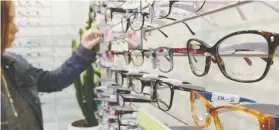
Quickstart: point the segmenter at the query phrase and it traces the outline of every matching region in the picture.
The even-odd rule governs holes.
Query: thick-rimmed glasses
[[[192,85],[188,82],[186,82],[174,79],[158,79],[154,84],[154,91],[156,95],[157,102],[158,108],[164,111],[168,111],[171,107],[173,102],[174,90],[187,91],[189,92],[193,90],[200,91],[202,92],[206,90],[202,87],[196,86],[197,85]]]
[[[256,82],[262,80],[267,74],[270,68],[273,63],[274,54],[279,44],[279,34],[269,32],[253,30],[246,30],[232,33],[224,37],[218,41],[215,45],[211,47],[205,42],[201,40],[197,39],[189,39],[187,43],[188,52],[188,56],[190,67],[194,75],[199,76],[203,76],[207,74],[209,70],[211,63],[213,58],[217,63],[219,68],[224,76],[229,79],[234,81],[246,83]]]
[[[151,86],[152,83],[155,78],[158,79],[163,78],[167,78],[166,76],[160,75],[155,75],[157,76],[150,74],[145,74],[139,77],[135,77],[129,78],[129,86],[131,86],[133,91],[136,93],[141,94],[142,94],[145,87],[151,87],[151,88],[154,86]],[[150,75],[152,76],[149,76]]]
[[[122,86],[124,82],[124,78],[126,78],[126,75],[123,73],[127,73],[129,71],[125,70],[118,70],[120,71],[115,71],[115,81],[118,85]]]
[[[113,13],[115,12],[122,13],[130,13],[137,12],[137,9],[130,9],[116,8],[107,8],[105,11],[105,21],[106,23],[112,21],[113,17]]]
[[[275,117],[246,107],[235,105],[226,105],[214,107],[209,101],[213,101],[226,99],[228,103],[226,104],[230,104],[231,96],[213,96],[207,96],[208,93],[200,93],[193,91],[190,93],[190,97],[192,117],[197,127],[202,128],[207,128],[211,125],[212,119],[214,122],[216,130],[231,130],[229,129],[238,130],[249,130],[247,129],[256,130],[275,130],[279,129],[279,117]],[[242,102],[255,103],[255,101],[247,99],[241,98],[237,98],[233,97],[235,103],[237,101]]]
[[[137,49],[133,49],[135,50],[124,51],[124,55],[123,53],[125,61],[125,62],[127,65],[131,63],[132,61],[133,65],[137,66],[141,66],[144,62],[144,58],[146,55],[144,54],[150,50]]]
[[[127,71],[129,70],[121,70],[119,71],[115,71],[116,77],[116,83],[121,86],[124,84],[124,79],[126,78],[127,81],[127,78],[137,77],[142,75],[147,73],[145,72],[136,70],[134,71],[138,71],[134,73],[130,73],[128,72],[132,70]],[[128,84],[128,81],[127,82]]]
[[[142,29],[143,25],[144,27],[145,17],[148,17],[148,13],[136,12],[134,13],[132,13],[129,17],[125,16],[121,19],[122,29],[123,32],[127,32],[130,27],[133,31],[137,31],[141,29]]]
[[[152,65],[153,69],[159,68],[158,69],[162,72],[167,73],[173,70],[173,65],[174,65],[173,61],[173,57],[175,53],[186,54],[187,52],[187,48],[176,48],[162,47],[158,47],[160,48],[156,48],[153,52],[152,48],[150,51],[150,54],[152,62]]]

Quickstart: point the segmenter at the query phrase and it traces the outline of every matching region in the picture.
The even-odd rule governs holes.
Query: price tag
[[[238,104],[240,101],[240,97],[236,95],[228,94],[217,93],[213,93],[212,96],[211,101],[213,102],[217,102],[231,104]]]

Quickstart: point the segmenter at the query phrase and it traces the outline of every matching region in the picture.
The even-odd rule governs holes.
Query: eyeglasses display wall
[[[45,64],[45,62],[58,62],[57,64],[62,63],[65,59],[71,55],[71,40],[78,37],[78,34],[75,33],[81,25],[73,20],[72,16],[63,15],[59,16],[58,14],[65,14],[61,12],[57,14],[57,11],[61,5],[65,6],[64,11],[71,11],[71,2],[62,3],[64,2],[47,1],[35,0],[33,1],[16,1],[14,2],[16,10],[15,15],[15,24],[17,25],[18,31],[16,34],[16,39],[9,50],[10,51],[17,53],[21,55],[26,59],[32,63],[35,59],[38,60],[34,62],[34,66],[42,68],[42,64]],[[56,68],[55,64],[44,65],[44,69],[52,69]],[[51,59],[50,61],[46,61],[39,63],[43,59]]]
[[[123,13],[123,17],[115,19],[120,22],[116,26],[108,25],[108,29],[115,31],[129,32],[140,31],[143,35],[138,37],[142,39],[142,49],[126,49],[128,42],[122,44],[118,44],[114,41],[110,50],[103,52],[106,62],[125,69],[130,68],[136,69],[149,74],[163,75],[162,77],[153,79],[149,77],[148,82],[141,77],[134,76],[126,77],[117,73],[113,79],[119,84],[127,87],[131,89],[133,93],[143,95],[151,100],[150,103],[134,103],[142,109],[147,111],[170,127],[173,126],[191,126],[202,129],[223,130],[248,130],[265,129],[274,130],[279,128],[279,99],[278,95],[279,91],[277,77],[278,69],[278,46],[279,10],[279,2],[275,1],[217,1],[208,0],[204,1],[142,1],[143,10],[127,14]],[[171,123],[165,119],[171,117],[181,123]],[[145,87],[154,89],[152,92]],[[162,113],[155,112],[158,108]],[[145,92],[151,94],[146,96]]]

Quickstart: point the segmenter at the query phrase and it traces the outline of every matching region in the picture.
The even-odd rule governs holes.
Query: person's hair
[[[1,54],[3,53],[7,46],[10,46],[7,44],[12,44],[9,41],[9,37],[10,31],[9,22],[11,21],[9,16],[11,7],[12,7],[12,1],[1,1],[1,29]]]

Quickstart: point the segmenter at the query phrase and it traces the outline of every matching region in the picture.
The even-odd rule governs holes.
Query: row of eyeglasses
[[[189,64],[190,68],[194,75],[199,77],[204,76],[208,73],[211,65],[211,63],[217,64],[220,70],[225,77],[229,79],[237,82],[248,83],[257,82],[265,78],[273,64],[274,57],[279,55],[277,50],[279,43],[279,34],[275,33],[257,30],[244,30],[231,33],[218,40],[216,44],[212,45],[200,39],[194,38],[189,39],[184,47],[176,48],[167,47],[163,47],[144,49],[137,49],[126,51],[114,53],[113,51],[107,51],[106,54],[107,58],[113,60],[115,54],[122,54],[124,58],[127,65],[132,62],[135,66],[139,66],[143,64],[146,57],[151,59],[153,68],[158,68],[162,72],[167,73],[173,70],[174,66],[174,56],[180,55],[188,56]]]
[[[133,104],[144,103],[150,103],[163,111],[169,111],[173,104],[175,91],[182,91],[190,93],[190,102],[189,106],[191,110],[193,120],[198,128],[207,128],[215,130],[269,130],[279,130],[279,106],[270,104],[261,104],[251,99],[230,94],[212,92],[206,91],[204,87],[193,85],[188,82],[175,79],[171,79],[163,75],[149,74],[149,73],[133,69],[125,69],[109,64],[101,64],[104,73],[102,79],[102,85],[105,81],[106,85],[98,87],[94,90],[98,97],[102,97],[95,100],[110,102],[110,106],[118,109],[131,110]],[[133,121],[132,125],[126,124],[123,126],[131,126],[136,127],[137,123]],[[120,130],[122,125],[118,125],[116,129]],[[121,118],[117,118],[118,124],[122,124],[119,122]]]

